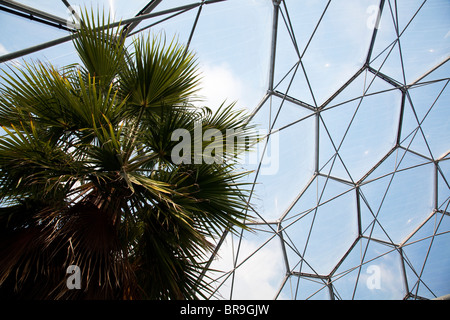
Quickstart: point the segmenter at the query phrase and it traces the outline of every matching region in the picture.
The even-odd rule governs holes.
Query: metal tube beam
[[[424,78],[443,65],[450,60],[450,55],[449,55],[446,57],[439,63],[430,69],[425,73],[411,83],[411,84],[407,86],[410,87],[416,84]]]
[[[67,24],[67,20],[60,17],[56,16],[26,5],[19,3],[15,1],[7,0],[0,0],[0,4],[18,11],[49,21],[55,23],[59,25],[65,25]]]
[[[62,1],[67,8],[67,9],[71,11],[70,12],[75,18],[79,23],[81,20],[81,18],[73,8],[70,3],[66,0],[62,0]]]
[[[380,72],[369,66],[367,69],[372,73],[382,79],[396,88],[402,90],[404,90],[404,86],[396,80]]]
[[[0,63],[8,61],[45,49],[70,41],[77,37],[77,33],[56,39],[34,46],[14,52],[10,53],[0,56]],[[112,28],[117,27],[120,25],[124,25],[140,21],[175,12],[197,7],[203,4],[210,4],[224,1],[226,0],[209,0],[211,1],[206,1],[178,7],[153,13],[146,14],[139,16],[112,23],[107,27]]]
[[[0,4],[0,10],[17,16],[23,18],[43,24],[62,30],[73,32],[74,30],[62,24],[53,22],[36,16],[31,14],[24,13],[24,12],[9,8]]]
[[[278,19],[279,5],[279,1],[274,1],[273,21],[272,22],[272,31],[271,52],[270,60],[269,81],[269,91],[273,91],[274,80],[275,62],[276,53],[277,33]]]
[[[277,234],[279,235],[282,252],[284,263],[286,270],[286,274],[288,274],[290,273],[289,260],[287,254],[287,249],[286,251],[284,236],[282,230],[281,224],[278,224]]]
[[[316,274],[301,272],[294,271],[290,273],[292,274],[290,275],[301,277],[312,278],[314,279],[329,280],[329,276],[327,275],[320,275],[316,273]]]
[[[374,30],[372,36],[371,42],[369,47],[368,56],[367,54],[366,64],[369,65],[375,43],[376,37],[378,31],[379,25],[381,19],[381,15],[383,10],[385,0],[381,0],[379,6],[377,15],[377,19],[375,23]]]
[[[310,110],[311,111],[315,112],[316,110],[317,109],[313,106],[307,103],[294,98],[286,94],[282,93],[278,91],[271,91],[270,93],[280,98]]]
[[[163,0],[152,0],[135,16],[137,17],[151,13],[161,2]],[[125,34],[127,34],[131,33],[132,30],[136,28],[141,21],[140,19],[140,21],[136,21],[128,24],[128,25],[124,27]]]

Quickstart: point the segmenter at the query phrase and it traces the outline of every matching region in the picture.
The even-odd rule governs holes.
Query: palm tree
[[[231,105],[222,105],[217,112],[193,106],[201,79],[195,55],[176,41],[168,41],[162,36],[141,36],[125,47],[123,28],[109,28],[110,19],[84,13],[82,25],[72,40],[82,62],[59,69],[48,63],[23,63],[19,66],[10,66],[5,72],[0,93],[0,123],[4,131],[0,144],[0,296],[14,298],[67,299],[192,299],[204,297],[209,288],[204,276],[207,258],[215,248],[212,240],[224,231],[245,228],[247,187],[239,179],[246,173],[237,171],[233,158],[255,140],[255,129],[248,125],[248,116]],[[171,154],[179,142],[171,138],[171,133],[180,128],[192,134],[199,128],[204,134],[209,128],[234,133],[232,148],[227,145],[223,153],[213,151],[214,162],[187,161],[175,163]],[[66,268],[72,264],[80,267],[81,289],[68,290]],[[214,140],[194,139],[186,161],[200,156],[193,143],[202,143],[200,150],[223,141],[216,136]]]

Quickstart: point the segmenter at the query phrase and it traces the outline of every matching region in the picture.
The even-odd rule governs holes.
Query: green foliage
[[[36,63],[10,67],[2,78],[0,90],[0,123],[5,133],[0,140],[0,295],[8,297],[48,299],[71,298],[100,299],[192,299],[201,297],[209,289],[202,276],[207,260],[214,249],[213,240],[226,230],[245,228],[247,195],[246,185],[239,182],[244,173],[237,171],[231,160],[257,139],[253,127],[248,125],[248,116],[230,106],[223,105],[215,114],[207,108],[194,107],[195,94],[199,87],[200,76],[194,55],[175,41],[168,42],[162,37],[142,37],[135,39],[130,47],[124,47],[122,28],[108,29],[109,19],[85,12],[81,27],[73,41],[82,63],[58,69],[50,64]],[[171,133],[178,128],[194,132],[196,123],[201,123],[202,132],[212,128],[225,132],[233,128],[237,143],[235,147],[224,150],[222,163],[175,164],[169,155],[177,142],[171,140]],[[79,265],[82,276],[82,290],[67,290],[65,269],[72,264]]]

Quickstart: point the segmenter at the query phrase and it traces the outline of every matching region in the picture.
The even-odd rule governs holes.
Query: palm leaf
[[[82,21],[74,39],[74,45],[83,64],[87,74],[96,78],[101,83],[101,87],[109,87],[115,80],[115,78],[121,68],[123,68],[126,60],[126,49],[124,46],[122,34],[122,28],[109,28],[110,21],[110,15],[106,19],[104,13],[101,17],[98,13],[96,19],[92,9],[90,14],[86,9],[81,16]]]
[[[239,182],[246,172],[237,172],[232,158],[257,141],[253,126],[248,125],[248,116],[231,105],[223,104],[215,114],[207,108],[193,107],[200,77],[195,56],[174,40],[168,42],[163,36],[136,38],[130,48],[124,48],[122,28],[109,29],[110,18],[85,11],[81,27],[73,42],[83,64],[58,69],[49,64],[35,63],[12,68],[5,74],[0,92],[0,120],[5,132],[0,141],[0,226],[0,294],[7,292],[19,297],[36,297],[56,299],[77,298],[103,298],[192,299],[204,297],[209,288],[202,276],[214,246],[207,240],[216,237],[226,230],[233,231],[246,227],[248,186]],[[177,142],[170,139],[175,129],[184,129],[194,136],[200,123],[200,137],[190,142],[201,144],[201,151],[216,144],[227,144],[217,163],[175,164],[171,156]],[[82,271],[84,291],[69,291],[65,285],[65,267],[70,264],[79,265]],[[220,137],[213,141],[203,141],[204,135],[210,128],[220,132]],[[229,147],[225,136],[231,132],[233,148]],[[192,150],[193,159],[199,155]]]
[[[168,45],[162,36],[151,39],[149,35],[147,38],[141,37],[134,40],[133,45],[134,50],[128,63],[128,68],[121,73],[121,84],[124,94],[130,94],[132,104],[139,107],[150,108],[178,105],[185,103],[191,100],[193,95],[198,89],[197,85],[199,81],[195,58],[192,54],[185,55],[185,48],[177,43],[173,39]]]

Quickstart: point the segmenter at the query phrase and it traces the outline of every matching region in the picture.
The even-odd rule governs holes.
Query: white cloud
[[[236,273],[235,284],[235,290],[234,299],[273,299],[278,289],[275,285],[279,285],[283,275],[283,261],[279,244],[274,241],[272,241],[262,248],[239,268]],[[257,248],[258,244],[244,240],[242,256],[246,257],[253,253]]]
[[[240,101],[243,96],[244,90],[244,84],[237,76],[232,73],[231,68],[224,64],[216,65],[205,64],[201,67],[202,77],[201,87],[203,87],[198,94],[204,99],[203,104],[214,110],[218,108],[225,100],[229,104],[235,101]]]
[[[256,83],[248,80],[244,80],[246,75],[241,73],[226,63],[219,64],[206,62],[200,65],[200,70],[202,78],[200,85],[201,89],[197,94],[203,99],[198,105],[207,106],[214,111],[225,101],[226,106],[236,101],[236,107],[240,109],[245,109],[252,112],[266,92],[267,88],[262,88],[260,82]]]
[[[5,55],[9,53],[11,52],[5,48],[3,44],[0,43],[0,56]],[[16,66],[21,66],[21,64],[19,60],[18,59],[14,59],[7,62],[9,63]]]
[[[278,291],[280,285],[285,273],[283,259],[277,237],[271,240],[258,250],[258,249],[264,242],[249,240],[242,238],[240,245],[237,267],[235,271],[233,289],[233,299],[257,300],[268,299],[273,299]],[[233,270],[234,255],[236,255],[237,245],[238,240],[234,239],[234,245],[229,238],[222,245],[218,256],[211,267],[214,269],[229,272]],[[229,297],[230,288],[232,277],[231,275],[223,286],[218,290],[219,295],[225,298]]]
[[[0,56],[9,53],[9,52],[0,42]]]

